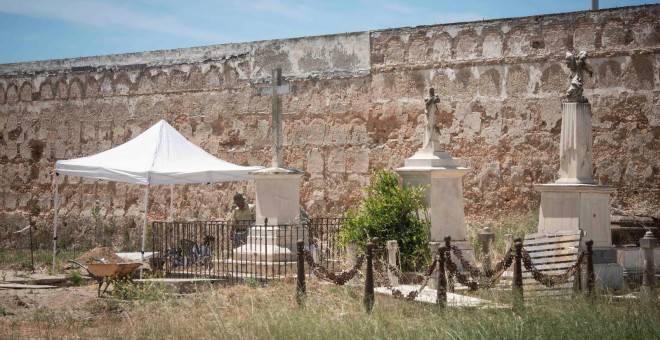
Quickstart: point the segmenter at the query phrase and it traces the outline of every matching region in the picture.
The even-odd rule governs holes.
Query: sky
[[[591,0],[407,0],[153,0],[0,0],[0,64],[40,60],[57,59],[192,47],[199,46],[355,32],[403,27],[537,15],[587,10],[591,9]],[[600,9],[660,3],[660,0],[599,0]]]

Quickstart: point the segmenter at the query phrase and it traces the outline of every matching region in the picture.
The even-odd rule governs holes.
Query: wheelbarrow
[[[76,264],[87,271],[91,277],[95,279],[98,283],[98,297],[101,297],[106,291],[113,280],[118,280],[126,278],[130,278],[133,272],[143,264],[139,263],[121,263],[115,264],[97,263],[85,265],[73,260],[69,260],[68,262]],[[106,283],[105,287],[101,293],[102,283]]]

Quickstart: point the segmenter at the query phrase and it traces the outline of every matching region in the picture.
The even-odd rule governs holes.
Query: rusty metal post
[[[587,265],[586,292],[587,296],[592,296],[594,291],[595,281],[595,276],[593,260],[593,251],[592,247],[594,243],[592,239],[585,242],[586,247]]]
[[[451,260],[451,238],[448,234],[444,237],[445,247],[444,245],[445,251],[445,261],[447,262]],[[454,293],[454,282],[450,281],[447,288],[450,292]],[[458,270],[458,266],[456,269]]]
[[[300,307],[304,307],[304,303],[306,292],[305,278],[304,261],[304,240],[297,240],[297,282],[296,299]]]
[[[482,267],[485,272],[490,270],[491,268],[490,250],[495,236],[491,231],[489,227],[485,227],[482,232],[478,236],[478,237],[482,245],[482,251],[483,255],[482,260]]]
[[[447,282],[445,272],[446,251],[444,247],[440,247],[437,251],[436,256],[438,260],[438,276],[437,291],[436,304],[441,307],[445,307],[447,303]]]
[[[29,231],[30,247],[31,261],[32,273],[35,273],[34,256],[33,236],[32,230],[33,226],[33,221],[32,217],[30,217],[29,222]]]
[[[520,310],[524,305],[523,288],[522,265],[522,249],[523,245],[519,238],[518,238],[514,244],[515,250],[515,256],[513,276],[513,280],[512,291],[514,300],[513,305],[514,310]]]
[[[643,258],[643,281],[640,293],[641,300],[645,302],[655,302],[657,299],[655,272],[654,250],[658,244],[658,239],[654,237],[653,233],[651,231],[647,231],[642,239],[640,239],[640,248]]]
[[[366,266],[365,289],[363,302],[368,313],[371,313],[374,303],[375,296],[374,295],[374,290],[373,267],[373,243],[369,242],[366,247]]]

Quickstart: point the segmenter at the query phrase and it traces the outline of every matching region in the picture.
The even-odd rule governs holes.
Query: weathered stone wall
[[[467,215],[537,210],[540,194],[533,189],[533,183],[548,183],[557,178],[561,99],[570,82],[563,61],[565,50],[588,50],[595,76],[586,79],[585,94],[592,103],[594,134],[594,180],[618,188],[612,203],[616,211],[660,217],[660,115],[658,107],[660,87],[660,4],[607,10],[303,38],[107,56],[0,65],[0,192],[4,208],[0,218],[6,222],[33,213],[47,221],[52,215],[51,170],[56,160],[93,154],[125,142],[159,120],[166,119],[186,137],[218,157],[243,165],[268,165],[270,161],[270,99],[259,95],[258,87],[268,84],[271,68],[282,67],[285,80],[297,86],[295,94],[283,96],[284,124],[284,165],[308,172],[301,185],[301,205],[313,216],[339,215],[356,202],[373,169],[395,169],[421,145],[424,97],[432,85],[443,99],[437,120],[442,142],[450,153],[472,169],[463,179]],[[141,216],[143,187],[69,177],[60,179],[61,213],[65,220],[89,215],[97,199],[104,218],[131,225]],[[252,183],[228,183],[175,187],[175,206],[177,219],[225,219],[235,190],[254,196]],[[152,219],[166,217],[170,188],[156,187],[151,189],[149,213]]]

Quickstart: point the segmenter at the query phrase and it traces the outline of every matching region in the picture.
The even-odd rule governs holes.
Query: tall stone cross
[[[279,95],[293,93],[295,89],[293,86],[287,85],[282,85],[282,81],[281,68],[272,69],[272,78],[271,87],[261,88],[261,95],[272,95],[272,152],[272,167],[278,168],[282,166],[282,155],[281,151],[282,145],[282,107]]]

